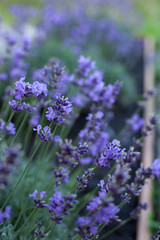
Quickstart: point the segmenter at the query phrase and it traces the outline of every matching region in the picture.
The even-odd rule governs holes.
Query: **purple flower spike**
[[[29,194],[29,197],[36,199],[36,197],[38,193],[37,189],[31,194]]]
[[[53,121],[56,115],[56,111],[55,111],[50,107],[48,107],[48,111],[46,113],[46,117],[49,121]]]
[[[0,210],[0,223],[1,225],[4,221],[4,219],[5,219],[9,221],[11,218],[11,206],[7,206],[4,211],[5,212],[1,212]]]
[[[77,74],[82,77],[82,76],[85,77],[87,76],[90,71],[94,69],[96,64],[95,63],[95,62],[90,60],[90,58],[85,58],[84,56],[80,56],[80,57],[78,61],[79,65],[78,67]]]
[[[24,77],[22,78],[18,81],[17,81],[15,85],[16,85],[15,88],[15,98],[16,100],[20,100],[24,97],[26,97],[30,94],[32,93],[32,89],[31,84],[27,82],[27,84],[24,80],[26,79]]]
[[[46,118],[50,121],[54,121],[55,124],[61,124],[64,120],[65,116],[70,114],[72,110],[72,103],[67,99],[69,98],[63,98],[65,97],[60,95],[62,94],[58,93],[57,93],[55,97],[56,99],[57,100],[53,102],[53,108],[51,107],[49,107],[47,112],[46,113]]]
[[[105,148],[103,150],[99,158],[96,159],[98,165],[104,167],[108,166],[109,168],[110,166],[110,161],[115,161],[122,157],[123,157],[125,150],[126,149],[121,149],[120,146],[120,141],[119,141],[115,139],[110,143],[107,143]]]
[[[130,118],[127,122],[129,130],[130,131],[134,133],[137,132],[144,126],[145,120],[138,115],[140,114],[134,114],[131,119]]]
[[[16,129],[14,123],[10,122],[6,128],[4,132],[8,135],[11,135],[9,134],[14,135],[16,134]]]
[[[14,123],[10,122],[4,131],[5,134],[10,135],[15,135],[16,133],[16,129]],[[2,131],[5,125],[5,120],[4,122],[1,118],[0,121],[0,131]]]
[[[40,83],[37,81],[33,83],[32,88],[32,92],[36,98],[40,98],[44,96],[46,97],[47,95],[47,91],[48,93],[47,89],[47,85],[43,83]]]
[[[45,142],[52,141],[53,139],[52,135],[51,134],[51,129],[47,126],[45,126],[42,130],[42,126],[40,125],[38,125],[37,128],[33,128],[34,131],[37,131],[38,135],[41,140]]]
[[[43,199],[46,195],[46,193],[47,192],[43,191],[39,193],[40,198],[37,199],[38,192],[37,189],[31,194],[29,194],[29,197],[33,198],[36,206],[37,208],[41,208],[48,207],[48,206]]]
[[[17,111],[15,112],[19,112],[23,110],[23,107],[20,102],[16,102],[15,100],[11,100],[13,101],[9,101],[9,105],[11,106],[12,110]]]

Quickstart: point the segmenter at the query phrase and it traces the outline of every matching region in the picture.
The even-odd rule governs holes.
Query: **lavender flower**
[[[67,196],[62,196],[60,192],[56,191],[55,192],[53,196],[54,197],[49,198],[49,202],[50,200],[51,202],[48,206],[49,210],[50,218],[57,223],[60,224],[63,218],[63,215],[68,215],[68,210],[74,207],[75,204],[79,202],[75,200],[75,197],[77,197],[73,194],[71,194]]]
[[[154,237],[150,240],[159,240],[160,236],[160,226],[157,233],[158,236],[157,237],[153,236]]]
[[[18,168],[20,164],[19,157],[21,157],[22,156],[21,145],[19,145],[19,144],[8,147],[7,145],[3,144],[1,148],[2,152],[0,164],[0,189],[2,189],[6,188],[9,184],[10,183],[12,174],[15,172],[15,169],[19,169]]]
[[[79,235],[83,237],[83,239],[89,239],[93,237],[96,233],[98,229],[98,224],[104,224],[104,222],[107,226],[111,221],[118,221],[117,214],[119,212],[119,208],[111,202],[107,201],[105,198],[106,195],[105,194],[101,194],[98,196],[93,198],[92,201],[88,204],[87,209],[90,213],[90,217],[79,217],[76,223],[77,223],[78,227],[77,225],[76,231],[80,234]]]
[[[59,169],[55,169],[54,171],[54,175],[56,180],[56,184],[57,188],[60,184],[64,183],[67,183],[69,179],[69,174],[67,169],[65,168],[61,168]]]
[[[84,77],[84,76],[86,77],[90,71],[94,69],[95,67],[95,62],[91,61],[90,58],[85,58],[84,56],[80,56],[79,60],[78,61],[79,65],[77,70],[77,74],[80,76]]]
[[[130,118],[127,122],[129,131],[133,132],[133,133],[137,132],[143,127],[145,122],[144,119],[139,116],[139,114],[134,114],[131,119]]]
[[[48,237],[48,233],[44,233],[45,228],[42,226],[41,227],[42,223],[40,222],[38,223],[37,219],[36,222],[37,228],[35,232],[34,231],[37,240],[40,239],[42,239]]]
[[[14,135],[16,134],[16,129],[14,123],[10,122],[6,128],[4,132],[5,133],[8,135],[11,135],[9,134]]]
[[[5,73],[0,73],[0,81],[6,81],[8,77],[9,76]]]
[[[98,229],[98,228],[95,222],[92,221],[92,217],[79,217],[76,223],[77,225],[76,229],[75,229],[77,233],[81,236],[83,240],[90,239],[97,233]]]
[[[51,134],[51,129],[47,126],[45,126],[42,130],[42,126],[40,125],[38,125],[37,128],[33,128],[34,131],[37,131],[38,135],[41,140],[45,142],[52,141],[53,138]]]
[[[37,189],[31,194],[29,194],[29,197],[34,199],[35,204],[37,208],[41,208],[48,207],[48,206],[43,199],[46,195],[46,193],[47,192],[43,191],[39,193],[39,198],[37,199],[38,192]]]
[[[23,110],[23,105],[19,102],[17,102],[14,100],[10,101],[9,102],[10,107],[11,105],[12,110],[15,110],[13,111],[19,112]]]
[[[49,107],[47,112],[46,117],[49,121],[54,121],[55,124],[61,124],[64,120],[65,116],[71,113],[72,109],[72,105],[71,102],[67,99],[69,98],[63,98],[65,97],[60,95],[62,94],[56,94],[56,101],[53,102],[53,108],[51,107]]]
[[[4,221],[4,219],[8,220],[8,222],[11,218],[11,206],[7,206],[3,212],[0,211],[0,223],[1,225]]]
[[[15,87],[15,98],[16,100],[20,100],[24,97],[28,97],[32,92],[32,87],[30,83],[29,82],[25,82],[25,78],[24,77],[22,78],[18,81],[16,82]]]
[[[40,83],[37,81],[33,83],[32,86],[32,95],[33,93],[35,97],[39,99],[42,97],[46,97],[47,95],[48,90],[47,89],[47,85],[43,83]]]
[[[83,144],[79,144],[78,147],[72,145],[72,141],[67,139],[64,140],[66,141],[62,141],[62,139],[59,143],[60,150],[59,151],[57,154],[58,160],[60,164],[62,164],[72,167],[70,168],[75,168],[78,163],[83,155],[87,153],[88,148],[86,144],[82,145]]]
[[[146,203],[140,203],[130,214],[131,217],[136,220],[139,215],[140,215],[142,210],[146,210],[148,208],[148,204]]]
[[[94,170],[93,168],[91,169],[84,170],[84,175],[83,173],[82,177],[79,178],[79,176],[77,176],[77,190],[81,190],[87,187],[88,183],[93,177],[93,176],[96,174],[91,172]]]
[[[110,143],[107,143],[106,146],[102,152],[99,158],[96,159],[96,161],[99,166],[106,167],[106,166],[110,167],[110,162],[115,161],[119,160],[118,159],[123,157],[125,149],[121,149],[120,146],[120,141],[119,141],[115,139]]]

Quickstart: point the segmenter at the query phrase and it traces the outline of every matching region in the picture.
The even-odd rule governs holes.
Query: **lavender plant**
[[[143,142],[143,138],[149,136],[157,121],[152,115],[148,125],[141,116],[142,110],[142,103],[138,105],[140,113],[133,113],[132,117],[126,121],[126,125],[117,133],[113,134],[111,126],[114,116],[114,106],[122,87],[120,82],[105,84],[103,72],[98,69],[95,62],[88,57],[80,56],[75,70],[72,74],[63,66],[62,62],[54,58],[47,59],[45,65],[34,69],[30,64],[28,57],[31,53],[31,47],[36,48],[36,43],[43,43],[53,32],[53,26],[63,26],[64,22],[69,26],[72,38],[65,37],[63,42],[71,44],[73,39],[76,43],[74,47],[79,47],[78,52],[92,36],[95,28],[107,29],[107,41],[120,43],[119,47],[115,48],[116,53],[121,51],[122,56],[132,49],[132,40],[129,44],[128,48],[122,51],[123,40],[124,36],[120,36],[119,31],[113,23],[110,29],[110,24],[102,19],[95,21],[87,16],[83,11],[77,14],[83,13],[88,25],[74,13],[78,22],[73,26],[73,21],[62,12],[53,16],[52,9],[47,6],[42,10],[44,16],[37,25],[36,33],[40,33],[32,40],[20,33],[17,33],[18,37],[8,33],[3,35],[5,47],[6,47],[0,62],[0,79],[2,88],[0,112],[0,204],[0,235],[1,239],[62,239],[82,240],[105,239],[114,231],[130,221],[137,218],[141,211],[147,208],[147,203],[141,203],[128,214],[128,219],[120,215],[123,207],[129,205],[132,200],[138,196],[149,178],[160,178],[160,159],[155,159],[152,166],[145,168],[140,162],[141,157],[140,148]],[[22,31],[24,22],[40,14],[31,8],[30,11],[20,11],[15,5],[12,10],[18,17],[18,23],[23,19],[20,31]],[[82,126],[75,127],[79,119],[83,122]],[[102,36],[96,36],[95,41],[102,41]],[[145,97],[143,107],[147,99]]]
[[[19,124],[15,131],[13,123],[1,120],[1,165],[1,216],[2,237],[7,234],[6,227],[11,225],[10,239],[39,239],[43,238],[51,239],[55,236],[67,239],[105,239],[112,231],[104,233],[103,229],[114,222],[120,227],[126,222],[136,218],[142,209],[146,209],[147,205],[142,203],[128,215],[128,220],[124,219],[119,216],[122,207],[129,204],[133,197],[138,196],[149,178],[160,177],[159,170],[160,160],[156,159],[151,167],[145,168],[141,165],[135,172],[134,167],[140,158],[140,153],[136,146],[122,147],[119,139],[111,139],[109,125],[113,111],[113,107],[122,85],[118,82],[106,86],[103,80],[103,75],[97,68],[95,63],[88,58],[81,56],[78,62],[78,67],[71,78],[67,72],[61,71],[57,63],[45,68],[47,73],[44,78],[38,75],[37,79],[28,79],[22,78],[12,84],[10,97],[7,92],[4,98],[5,106],[9,108],[7,116],[12,115],[15,125],[18,120]],[[142,135],[139,139],[140,143],[152,129],[156,122],[155,116],[151,118],[149,126],[135,113],[131,119],[127,121],[126,129],[131,135],[141,129]],[[85,105],[87,106],[88,115],[83,129],[79,129],[79,133],[71,141],[68,134],[74,128],[74,124]],[[40,116],[35,119],[34,128],[28,119],[36,115]],[[23,156],[19,147],[15,145],[15,140],[22,143]],[[26,126],[33,131],[31,137],[27,135]],[[62,89],[55,87],[64,83],[64,77],[66,87]],[[103,171],[101,177],[95,176],[99,171]],[[6,117],[6,114],[3,107],[1,116]],[[38,222],[44,226],[37,230]],[[26,152],[24,145],[26,140],[28,147]],[[18,166],[19,171],[17,172],[14,166]],[[63,227],[65,232],[60,234]],[[66,97],[70,91],[70,97]],[[39,138],[33,132],[36,131]],[[20,122],[19,118],[25,120]],[[92,179],[95,180],[92,186]],[[43,68],[42,73],[46,73]],[[88,193],[84,190],[88,188]]]

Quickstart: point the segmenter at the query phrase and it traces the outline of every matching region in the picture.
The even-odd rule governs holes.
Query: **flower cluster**
[[[79,202],[76,200],[75,199],[76,196],[73,194],[71,194],[67,196],[62,196],[60,192],[56,191],[53,196],[54,197],[49,198],[49,202],[50,201],[52,202],[48,205],[49,211],[50,216],[51,220],[55,221],[55,222],[60,224],[63,218],[63,215],[68,215],[68,210],[74,207],[75,204]]]
[[[41,125],[39,125],[35,128],[32,129],[35,131],[37,131],[38,135],[41,140],[42,141],[46,142],[51,141],[53,140],[52,133],[51,135],[51,130],[49,126],[45,126],[43,129]]]
[[[2,189],[6,188],[9,184],[11,180],[11,176],[19,166],[20,164],[20,159],[18,159],[22,156],[21,145],[17,144],[17,145],[10,146],[10,147],[6,145],[3,145],[1,149],[2,151],[1,155],[0,170],[0,189]]]
[[[99,196],[93,198],[91,202],[88,204],[87,209],[89,212],[90,217],[79,217],[77,221],[77,226],[76,230],[82,238],[83,239],[90,239],[96,235],[98,229],[98,225],[100,224],[104,224],[104,222],[107,226],[110,222],[116,221],[118,220],[117,213],[120,211],[118,206],[115,205],[107,200],[105,194],[99,194]]]
[[[91,169],[84,170],[84,175],[83,173],[82,177],[79,178],[79,176],[77,176],[77,190],[82,190],[87,187],[89,181],[92,180],[92,179],[95,174],[96,173],[91,172],[94,170],[93,168]]]
[[[37,189],[31,194],[29,194],[29,197],[34,199],[35,204],[37,208],[43,208],[48,206],[43,199],[46,195],[46,193],[47,192],[43,191],[39,193],[39,198],[37,199],[38,192]]]
[[[87,142],[89,146],[90,157],[88,157],[82,158],[81,163],[82,164],[88,164],[92,162],[95,162],[95,157],[97,154],[97,152],[101,151],[105,145],[105,141],[106,143],[109,139],[109,135],[106,131],[105,133],[106,128],[106,124],[104,121],[104,113],[101,111],[96,111],[95,113],[91,113],[87,116],[86,121],[87,119],[87,123],[85,128],[79,132],[79,137],[82,143],[83,142]]]
[[[153,236],[154,237],[150,240],[159,240],[160,236],[160,226],[157,232],[157,237]]]
[[[139,116],[139,114],[134,114],[131,119],[127,120],[128,130],[134,133],[139,131],[144,125],[145,122],[144,119]]]
[[[5,219],[9,221],[11,218],[11,206],[7,206],[3,212],[0,211],[0,224],[2,224],[3,223]]]
[[[62,124],[66,115],[70,114],[72,110],[72,103],[67,99],[69,98],[63,98],[65,97],[60,95],[62,94],[56,94],[55,99],[56,97],[56,101],[55,101],[52,103],[53,107],[54,108],[50,107],[49,107],[47,112],[46,113],[46,118],[50,121],[54,121],[55,124]]]
[[[6,127],[5,126],[6,125],[5,120],[4,122],[1,118],[0,121],[0,132],[3,131],[3,128],[4,130],[4,132],[5,134],[10,135],[15,135],[16,133],[16,129],[14,123],[10,122]],[[5,127],[5,130],[4,128]]]
[[[44,233],[45,228],[43,227],[41,222],[38,223],[37,219],[36,221],[37,229],[36,229],[34,233],[35,233],[35,236],[37,240],[40,239],[42,239],[47,238],[49,234],[48,233]]]
[[[106,167],[106,166],[110,167],[110,163],[117,160],[121,158],[123,158],[124,153],[125,149],[126,148],[121,149],[120,146],[120,141],[119,141],[115,139],[110,143],[107,143],[105,148],[103,150],[99,158],[96,159],[96,161],[99,166]]]
[[[43,83],[36,81],[32,84],[28,82],[25,82],[25,78],[24,77],[15,83],[14,93],[13,94],[14,99],[10,101],[9,102],[9,103],[11,107],[14,111],[22,111],[23,109],[27,111],[33,111],[29,104],[28,104],[22,100],[24,100],[32,95],[34,95],[35,98],[39,99],[47,96],[47,85]]]
[[[57,153],[58,160],[60,164],[70,166],[71,168],[75,168],[78,163],[80,162],[81,156],[82,156],[87,153],[88,149],[88,147],[85,143],[84,145],[80,144],[77,147],[72,145],[72,141],[66,139],[65,141],[61,141],[59,142],[59,146],[60,150]]]
[[[55,169],[54,172],[54,176],[56,180],[56,183],[55,183],[57,187],[61,184],[63,183],[67,183],[69,180],[69,174],[67,169],[65,168],[61,168],[59,169]]]
[[[45,191],[40,192],[39,197],[37,200],[38,191],[36,190],[31,194],[29,194],[29,197],[33,198],[36,206],[38,208],[48,208],[49,214],[50,219],[60,224],[63,218],[63,215],[68,215],[68,210],[74,207],[75,204],[79,202],[74,198],[77,197],[73,194],[71,194],[67,196],[62,196],[61,193],[56,190],[54,193],[53,197],[51,197],[47,200],[49,201],[47,205],[45,200],[44,202],[44,198],[48,197],[47,196]]]

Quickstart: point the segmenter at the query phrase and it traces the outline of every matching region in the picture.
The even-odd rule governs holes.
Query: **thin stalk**
[[[30,139],[32,136],[31,130],[34,131],[30,128],[29,128],[25,137],[24,144],[24,148],[26,152],[27,150],[27,148],[29,141],[30,143]]]
[[[28,112],[23,119],[23,120],[20,125],[16,134],[12,140],[11,143],[12,145],[14,143],[16,139],[19,135],[19,134],[25,123],[27,119],[28,115]]]
[[[55,182],[51,181],[47,188],[46,193],[46,195],[49,191],[51,187],[54,183]],[[32,227],[32,230],[28,232],[27,233],[26,235],[25,233],[25,237],[27,237],[36,227],[35,225],[33,229]],[[47,222],[49,220],[48,218]],[[42,197],[42,199],[43,199],[43,198]],[[37,210],[38,210],[38,209],[37,208]],[[30,216],[29,215],[29,217],[30,217]]]
[[[130,217],[128,218],[120,223],[120,224],[116,226],[105,234],[100,238],[100,240],[105,239],[107,238],[105,237],[107,237],[115,231],[117,230],[126,224],[133,219]]]
[[[48,236],[48,237],[52,235],[54,230],[55,230],[56,224],[55,224],[52,229]],[[52,224],[53,224],[53,223],[52,222]]]
[[[91,239],[91,240],[95,239],[93,238],[100,233],[106,225],[104,223],[99,229],[96,234],[93,235]]]
[[[72,240],[76,240],[79,239],[79,235],[77,233]]]
[[[12,191],[4,203],[1,209],[2,211],[3,209],[6,205],[16,190],[23,177],[28,169],[28,168],[30,164],[38,149],[41,143],[40,141],[39,143],[31,156],[23,172],[22,173],[22,174],[16,184]]]
[[[25,226],[35,213],[35,212],[39,209],[35,208],[34,209],[29,216],[25,222],[20,229],[16,235],[13,240],[16,240],[18,236],[24,228]]]
[[[12,119],[12,118],[14,114],[13,110],[9,118],[4,127],[0,133],[0,137],[1,136],[8,125]]]

